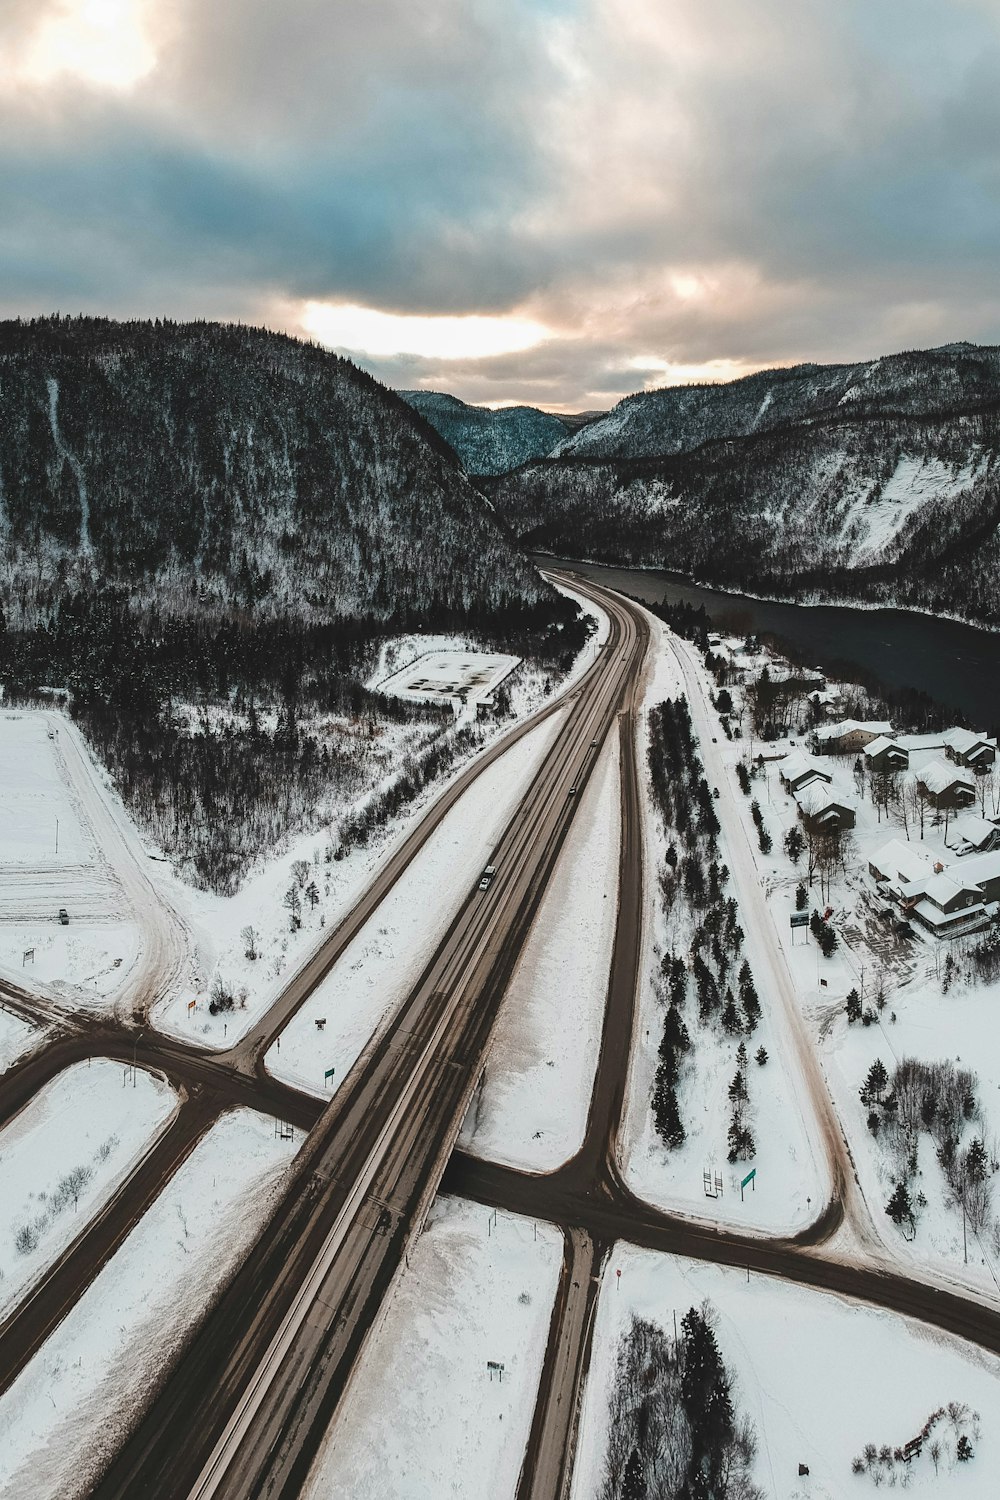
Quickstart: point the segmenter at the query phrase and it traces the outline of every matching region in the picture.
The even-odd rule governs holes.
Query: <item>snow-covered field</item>
[[[382,1322],[369,1342],[305,1488],[304,1500],[502,1500],[513,1500],[530,1427],[562,1255],[562,1237],[549,1226],[489,1210],[462,1200],[439,1199],[391,1294]],[[502,1379],[487,1369],[488,1360],[503,1365]]]
[[[7,1009],[0,1002],[0,1074],[31,1049],[41,1035],[39,1029],[33,1026],[19,1015]]]
[[[97,850],[89,820],[73,790],[63,764],[58,716],[0,710],[0,965],[20,969],[24,945],[20,946],[19,929],[25,925],[44,931],[58,926],[60,908],[66,907],[72,921],[102,921],[123,911],[123,897],[117,880]],[[3,935],[8,922],[15,925],[9,939]]]
[[[917,1207],[916,1237],[909,1239],[881,1212],[894,1190],[893,1155],[867,1130],[867,1109],[860,1103],[859,1090],[874,1059],[880,1058],[891,1075],[894,1065],[905,1057],[935,1063],[948,1059],[975,1072],[986,1129],[978,1120],[966,1127],[965,1144],[976,1134],[984,1133],[988,1151],[995,1152],[1000,1132],[1000,1048],[988,1041],[996,1032],[1000,985],[977,988],[958,983],[944,996],[939,981],[921,980],[894,992],[877,1025],[848,1025],[842,1007],[848,984],[842,979],[833,1002],[837,1016],[825,1026],[824,1055],[826,1070],[873,1216],[895,1256],[931,1271],[935,1279],[972,1286],[991,1301],[1000,1301],[1000,1243],[988,1227],[977,1235],[967,1226],[964,1242],[962,1206],[952,1200],[929,1135],[921,1134],[915,1191],[923,1191],[928,1203]],[[994,1211],[1000,1209],[994,1186]]]
[[[8,867],[15,866],[28,875],[43,868],[52,872],[69,871],[93,861],[95,854],[89,828],[70,794],[58,763],[58,741],[47,720],[37,713],[0,711],[0,842],[5,886],[14,882],[8,877]]]
[[[534,1171],[553,1170],[575,1153],[582,1144],[599,1050],[615,929],[620,839],[620,752],[617,734],[612,734],[592,775],[504,1001],[481,1083],[462,1128],[461,1145],[479,1156]]]
[[[468,703],[487,698],[502,681],[520,663],[520,658],[509,655],[452,649],[426,652],[376,685],[380,692],[406,699],[447,703],[455,699]]]
[[[964,1403],[982,1418],[972,1460],[962,1464],[943,1454],[938,1473],[927,1448],[907,1469],[907,1488],[912,1493],[972,1500],[995,1500],[1000,1463],[1000,1361],[950,1337],[931,1332],[899,1316],[859,1306],[844,1299],[783,1284],[733,1268],[724,1268],[618,1245],[611,1255],[599,1299],[592,1363],[583,1401],[580,1437],[572,1489],[573,1500],[594,1500],[599,1495],[607,1437],[607,1418],[619,1338],[634,1315],[654,1322],[669,1335],[688,1309],[708,1301],[715,1310],[715,1334],[725,1362],[736,1377],[734,1404],[754,1421],[758,1440],[755,1478],[765,1495],[787,1500],[860,1500],[877,1492],[871,1476],[852,1474],[852,1462],[870,1442],[896,1448],[918,1434],[931,1414],[951,1402]],[[945,1422],[940,1429],[943,1449],[948,1445]],[[797,1475],[800,1462],[809,1468],[808,1478]]]
[[[134,1421],[171,1351],[202,1315],[214,1293],[251,1244],[302,1137],[276,1139],[272,1119],[241,1109],[224,1116],[195,1150],[80,1301],[0,1399],[0,1496],[7,1500],[72,1500],[88,1492],[97,1467]]]
[[[97,1004],[126,981],[140,958],[141,934],[136,922],[110,919],[104,922],[81,922],[73,920],[67,927],[57,923],[0,923],[0,969],[8,971],[17,982],[30,989],[39,982],[75,1005],[86,1004],[89,996]]]
[[[741,909],[748,958],[760,992],[762,1015],[759,1027],[746,1041],[750,1058],[747,1074],[756,1155],[751,1162],[728,1163],[729,1085],[735,1071],[738,1037],[728,1037],[717,1027],[693,1028],[694,1072],[682,1078],[678,1093],[686,1139],[680,1147],[669,1151],[656,1134],[650,1102],[665,1014],[653,991],[653,973],[668,938],[655,883],[665,847],[659,821],[647,797],[645,818],[647,918],[644,929],[646,959],[640,997],[640,1017],[629,1085],[624,1136],[626,1178],[635,1193],[658,1206],[705,1220],[774,1233],[801,1228],[815,1216],[823,1198],[823,1171],[805,1122],[807,1106],[800,1096],[795,1064],[786,1040],[784,1014],[777,998],[768,996],[761,953],[762,938],[750,917]],[[645,765],[646,717],[651,706],[685,691],[678,667],[666,644],[666,629],[651,616],[653,665],[645,696],[640,739],[640,763]],[[753,1166],[757,1179],[741,1201],[739,1183]],[[720,840],[720,857],[733,869],[733,857],[724,830]],[[753,1059],[762,1044],[770,1057],[762,1068]],[[712,1196],[705,1193],[704,1173],[710,1173]],[[722,1192],[716,1197],[716,1176],[721,1179]]]
[[[266,1057],[267,1069],[282,1080],[322,1096],[326,1091],[323,1074],[331,1067],[337,1069],[331,1086],[338,1086],[384,1018],[396,1008],[441,940],[460,903],[468,896],[558,729],[563,715],[558,712],[536,726],[478,777],[442,821],[329,974],[292,1019]],[[325,1018],[325,1029],[317,1029],[316,1018]]]
[[[126,1071],[118,1062],[100,1059],[71,1066],[43,1088],[0,1134],[0,1313],[14,1305],[25,1290],[59,1255],[117,1188],[176,1111],[177,1096],[164,1080],[141,1069]]]

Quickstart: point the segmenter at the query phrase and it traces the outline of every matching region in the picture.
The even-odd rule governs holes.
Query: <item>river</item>
[[[1000,730],[1000,634],[952,621],[896,609],[865,610],[849,606],[775,603],[701,587],[668,572],[574,563],[567,565],[609,587],[649,602],[686,602],[703,606],[717,628],[729,621],[735,632],[771,633],[786,640],[808,654],[811,665],[832,673],[839,663],[857,664],[891,688],[918,688],[943,705],[961,711],[976,729]]]

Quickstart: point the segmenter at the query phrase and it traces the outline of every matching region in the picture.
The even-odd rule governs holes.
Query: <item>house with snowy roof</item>
[[[981,888],[985,902],[991,904],[1000,901],[1000,850],[963,858],[960,865],[949,865],[947,870],[958,878],[956,871],[960,871],[962,880],[974,883]]]
[[[909,764],[909,753],[903,744],[897,739],[884,734],[878,736],[863,747],[862,752],[865,764],[870,771],[875,773],[896,772],[906,769]]]
[[[869,857],[869,871],[878,886],[886,886],[891,894],[897,894],[904,883],[930,878],[931,874],[944,872],[945,865],[936,859],[919,843],[893,838]]]
[[[986,771],[995,764],[997,749],[997,739],[963,728],[955,727],[946,731],[943,737],[943,746],[946,756],[957,764],[978,771]]]
[[[917,788],[936,809],[954,809],[971,805],[975,798],[975,783],[973,775],[969,771],[958,768],[939,757],[932,761],[917,774]]]
[[[818,782],[828,784],[832,783],[832,776],[815,761],[800,750],[796,750],[785,757],[779,764],[779,777],[786,790],[793,795],[808,785]]]
[[[953,937],[959,934],[978,930],[988,922],[987,902],[982,886],[965,875],[966,865],[958,875],[953,865],[944,871],[906,884],[902,887],[900,903],[905,914],[915,918],[936,935]]]
[[[958,856],[984,853],[1000,849],[1000,820],[992,820],[978,816],[972,813],[959,813],[952,821],[944,844]]]
[[[888,721],[859,721],[855,719],[845,719],[831,724],[818,726],[813,732],[813,748],[817,753],[844,754],[861,751],[867,745],[880,736],[892,735],[892,724]]]
[[[796,795],[798,814],[804,826],[811,832],[835,832],[854,828],[856,820],[856,810],[854,806],[822,781],[814,781],[801,789]]]

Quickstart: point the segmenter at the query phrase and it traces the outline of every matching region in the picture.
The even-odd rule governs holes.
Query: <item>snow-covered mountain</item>
[[[455,451],[466,471],[473,475],[498,475],[533,459],[547,455],[567,437],[579,420],[550,414],[529,406],[519,406],[497,409],[469,405],[450,395],[437,392],[411,390],[398,393],[426,419]]]
[[[495,503],[518,533],[535,545],[568,555],[685,570],[706,582],[782,596],[851,597],[940,609],[980,623],[1000,624],[1000,349],[955,345],[856,365],[769,371],[726,385],[676,389],[631,397],[559,447],[558,455],[505,477],[494,486]]]
[[[482,620],[531,610],[555,597],[503,531],[444,443],[410,406],[342,358],[267,331],[216,324],[116,323],[102,319],[53,319],[0,323],[0,599],[9,624],[34,624],[71,590],[111,585],[164,614],[208,616],[233,609],[267,616]]]
[[[682,386],[639,393],[624,398],[612,410],[558,445],[552,457],[619,459],[650,457],[689,451],[706,442],[773,431],[782,427],[846,417],[856,420],[883,414],[922,416],[995,401],[1000,383],[1000,348],[955,344],[934,350],[903,353],[857,364],[820,366],[811,364],[762,371],[732,382]]]

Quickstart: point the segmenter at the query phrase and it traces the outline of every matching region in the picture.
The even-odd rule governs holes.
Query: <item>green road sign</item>
[[[741,1191],[755,1179],[756,1169],[752,1169],[741,1182]]]
[[[802,927],[808,927],[810,919],[808,912],[794,912],[790,914],[790,925],[793,930]]]
[[[335,1072],[335,1068],[331,1067],[325,1071],[324,1076],[324,1083],[328,1082],[330,1078],[334,1076]]]

